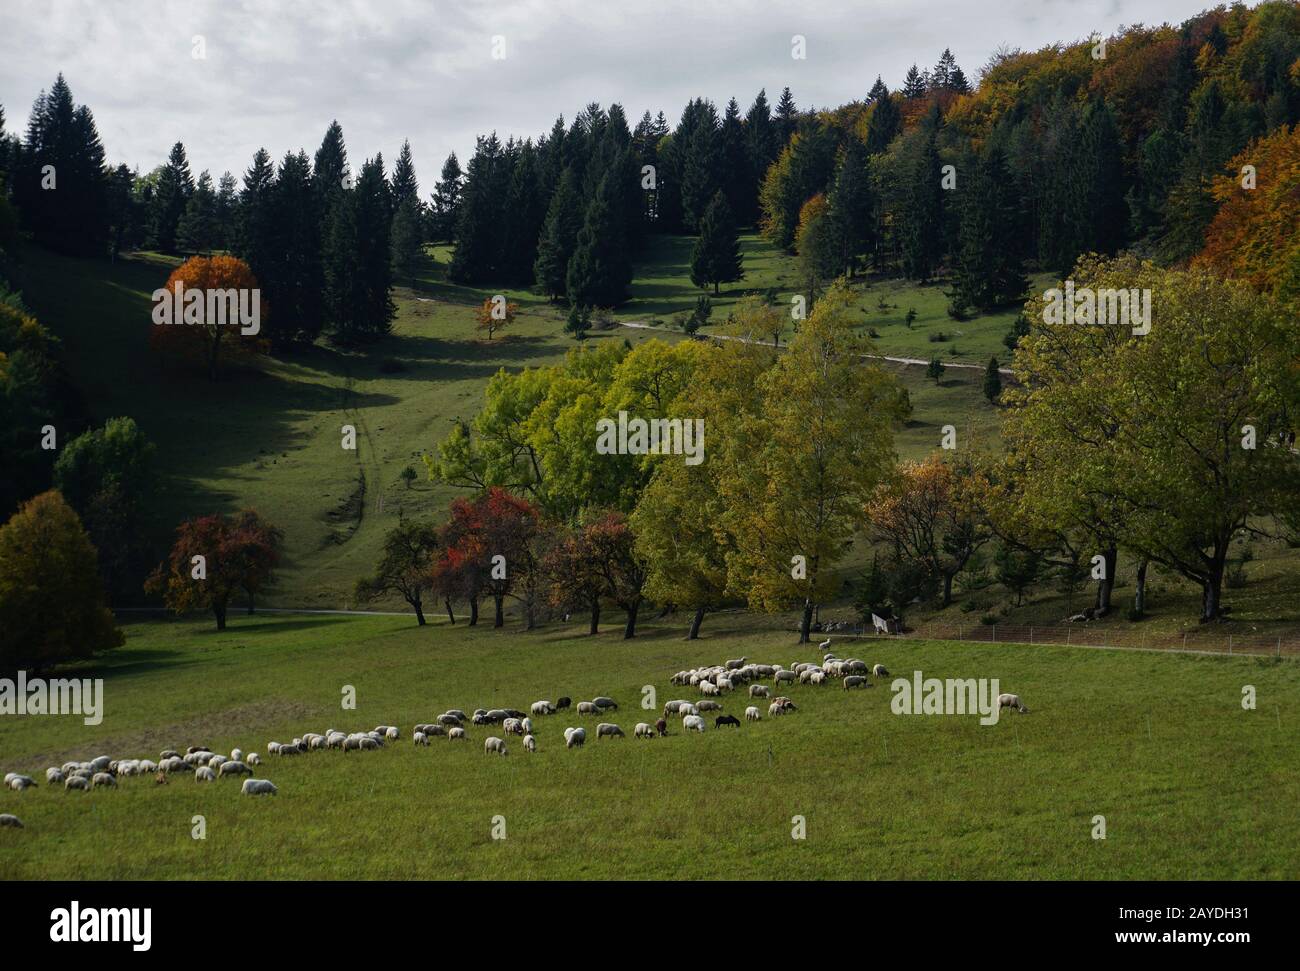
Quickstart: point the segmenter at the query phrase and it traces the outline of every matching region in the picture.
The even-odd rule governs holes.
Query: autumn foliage
[[[257,333],[242,333],[238,308],[241,297],[246,307],[251,307],[255,290],[259,320],[268,310],[261,301],[258,283],[247,263],[231,256],[195,256],[185,261],[169,277],[164,288],[171,305],[172,323],[159,323],[161,294],[155,294],[154,322],[150,331],[150,345],[156,352],[203,366],[214,381],[217,377],[222,359],[248,358],[267,349],[267,342]],[[209,292],[219,290],[236,293],[235,300],[225,302],[230,312],[220,316],[207,312],[216,302],[216,295]],[[178,286],[183,295],[195,292],[202,295],[201,304],[198,298],[184,297],[179,308],[175,296]],[[188,305],[193,311],[182,314]]]
[[[519,306],[513,302],[503,303],[495,298],[486,298],[476,312],[476,329],[486,332],[488,340],[492,340],[496,331],[503,329],[514,322]]]

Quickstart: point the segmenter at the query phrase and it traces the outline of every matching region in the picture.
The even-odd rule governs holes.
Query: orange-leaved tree
[[[187,260],[171,273],[164,288],[155,291],[150,344],[156,351],[202,363],[213,381],[217,379],[223,349],[226,358],[252,356],[265,350],[268,343],[261,337],[261,317],[266,311],[257,281],[247,263],[234,257],[222,256],[196,256]]]

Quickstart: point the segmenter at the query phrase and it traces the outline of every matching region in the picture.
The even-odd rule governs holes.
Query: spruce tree
[[[899,215],[903,274],[908,278],[924,282],[930,279],[941,258],[943,243],[943,190],[941,186],[941,166],[934,130],[917,132],[918,143],[912,150],[913,156],[908,166],[909,176],[905,191],[903,208]]]
[[[738,223],[750,224],[757,198],[757,183],[751,183],[744,127],[737,101],[733,97],[727,105],[719,135],[721,187],[726,194],[732,212]]]
[[[912,64],[907,73],[902,88],[903,97],[910,100],[922,97],[926,94],[926,84],[916,64]]]
[[[752,199],[750,210],[736,214],[746,225],[754,224],[759,214],[758,193],[769,168],[776,159],[782,146],[778,144],[778,132],[773,123],[771,112],[764,90],[760,90],[746,115],[744,129],[748,170],[745,174],[747,191]],[[735,178],[734,174],[729,173],[728,178]]]
[[[469,164],[466,181],[462,191],[456,229],[456,245],[448,271],[450,278],[457,283],[481,284],[490,282],[497,276],[501,259],[505,215],[504,208],[509,182],[509,162],[497,137],[494,133],[477,139],[476,151]]]
[[[267,150],[261,147],[255,154],[250,166],[245,172],[239,198],[235,228],[234,253],[247,263],[257,279],[262,282],[274,250],[272,215],[270,211],[270,194],[274,179],[274,169]]]
[[[406,202],[412,203],[418,212],[420,204],[418,181],[416,175],[409,141],[405,139],[394,167],[391,182],[391,194],[394,213]]]
[[[868,127],[865,143],[869,154],[878,154],[884,152],[897,134],[902,130],[902,119],[900,110],[886,88],[884,93],[874,101]]]
[[[832,229],[840,255],[840,268],[851,275],[857,269],[857,257],[874,249],[875,234],[875,201],[872,193],[865,146],[856,138],[849,138],[840,156],[837,169],[828,196]]]
[[[200,175],[177,226],[177,248],[183,253],[206,254],[213,250],[218,233],[217,226],[216,197],[210,173],[205,169]]]
[[[991,147],[983,160],[975,162],[958,191],[959,217],[952,301],[959,310],[971,307],[986,310],[1018,301],[1023,295],[1028,283],[1023,271],[1023,262],[1016,229],[1018,221],[1018,196],[1002,154],[998,147]]]
[[[147,245],[164,253],[177,253],[177,228],[189,198],[194,189],[194,184],[183,144],[178,141],[172,148],[167,162],[161,170],[150,207]]]
[[[534,281],[534,265],[538,255],[539,238],[547,213],[543,199],[538,154],[531,141],[526,141],[520,148],[512,167],[504,215],[503,276],[507,281],[520,286],[530,286]]]
[[[683,227],[691,231],[697,231],[700,218],[716,192],[722,186],[722,152],[716,110],[711,103],[706,102],[706,109],[695,126],[686,148],[681,178],[681,202]]]
[[[534,274],[537,285],[553,301],[566,296],[566,281],[568,265],[576,245],[577,237],[583,223],[583,212],[573,170],[565,169],[558,188],[552,195],[550,205],[539,242]]]
[[[459,213],[463,175],[456,154],[452,152],[443,165],[440,179],[436,182],[432,198],[432,240],[450,243],[454,240],[455,226]]]
[[[788,85],[783,90],[775,112],[775,122],[780,147],[784,147],[796,130],[798,119],[798,110]]]
[[[295,340],[312,340],[322,330],[324,276],[322,257],[321,225],[315,206],[317,196],[307,155],[301,150],[297,153],[286,153],[268,197],[270,259],[259,280],[269,306],[267,337],[281,349]]]
[[[617,217],[618,191],[611,176],[605,176],[587,210],[567,272],[566,291],[571,303],[586,307],[613,307],[625,302],[633,273],[624,231]]]
[[[867,100],[868,104],[874,103],[882,97],[887,97],[889,92],[880,75],[878,75],[874,83],[867,96]]]
[[[985,396],[991,403],[996,403],[1002,391],[1002,383],[999,370],[999,364],[996,356],[992,356],[987,364],[984,375],[982,388]]]
[[[237,213],[237,186],[235,178],[229,171],[224,171],[218,181],[214,213],[216,228],[215,247],[228,251],[233,250],[235,244],[236,230],[235,226]]]
[[[699,234],[691,258],[691,281],[698,287],[713,286],[714,293],[718,295],[720,283],[737,281],[743,278],[742,259],[736,225],[726,196],[720,189],[715,194],[699,223]]]

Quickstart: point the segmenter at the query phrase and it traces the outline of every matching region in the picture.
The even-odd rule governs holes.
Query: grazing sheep
[[[397,726],[389,726],[384,734],[389,740],[398,740],[400,737],[400,732]]]
[[[466,714],[463,710],[455,709],[449,709],[444,714],[455,718],[462,722],[468,718]]]
[[[752,698],[765,698],[769,697],[769,690],[765,685],[754,684],[749,687],[749,696]]]
[[[276,795],[278,791],[277,787],[268,780],[248,778],[244,781],[240,792],[245,795]]]
[[[444,726],[460,726],[465,719],[460,713],[448,712],[438,716],[437,721]],[[486,717],[486,711],[482,714]]]
[[[810,672],[809,679],[809,683],[814,686],[822,685],[826,679],[826,675],[824,671],[818,670]]]
[[[579,702],[577,706],[577,713],[581,715],[585,714],[594,715],[599,714],[599,710],[593,702],[587,702]]]
[[[201,766],[195,770],[195,782],[214,782],[217,777],[216,773],[210,768],[206,766]]]
[[[719,688],[711,682],[707,681],[701,681],[699,684],[699,688],[702,694],[706,696],[716,696],[719,692]]]
[[[725,667],[729,670],[734,670],[743,668],[746,662],[745,656],[738,659],[727,660],[725,663]]]
[[[697,715],[687,715],[683,720],[683,729],[688,731],[693,730],[702,733],[705,731],[705,723],[703,719]]]
[[[260,765],[262,761],[260,756],[257,752],[249,753],[245,761],[247,765],[252,766]]]
[[[722,710],[722,706],[719,702],[708,700],[699,702],[696,707],[700,712],[711,711],[718,711]]]
[[[219,755],[213,755],[208,760],[206,764],[215,770],[219,769],[221,765],[228,761],[229,761],[225,756]]]
[[[829,649],[832,642],[832,638],[828,638],[817,646],[820,650],[825,651]]]
[[[761,720],[761,714],[758,708],[750,705],[745,712],[745,717],[747,721],[757,721]]]
[[[1018,712],[1027,714],[1030,711],[1023,704],[1020,698],[1017,694],[1004,693],[998,696],[997,700],[999,708],[1015,708]]]
[[[467,740],[467,737],[465,729],[460,727],[453,727],[448,730],[448,737],[449,741],[458,739],[463,740]]]
[[[602,710],[618,710],[618,704],[611,698],[600,696],[592,699],[592,703],[598,708]]]
[[[269,754],[278,754],[281,746],[277,741],[272,741],[267,743],[266,748]]]
[[[107,772],[96,772],[92,778],[92,788],[104,787],[117,788],[117,782],[115,778]]]
[[[428,739],[425,733],[420,731],[415,731],[413,734],[413,741],[416,746],[428,746]]]
[[[715,727],[721,727],[725,725],[740,727],[740,721],[732,715],[723,715],[715,718]]]
[[[789,682],[793,683],[797,681],[798,677],[793,671],[783,670],[779,670],[773,676],[774,684],[779,686],[783,682]]]
[[[566,742],[566,748],[581,747],[585,742],[585,729],[581,728],[570,727],[565,730],[564,735]]]
[[[682,719],[692,716],[699,716],[699,708],[692,704],[684,704],[677,710]]]
[[[230,761],[243,761],[245,753],[240,748],[234,748],[231,750],[230,757]]]
[[[639,738],[654,738],[654,729],[649,723],[637,723],[634,728],[634,737]]]
[[[525,734],[522,728],[522,724],[520,720],[515,718],[506,718],[502,725],[503,729],[506,734],[516,734],[521,735]]]
[[[555,707],[557,711],[567,709],[571,706],[571,699],[566,696],[562,696],[557,701]]]
[[[75,775],[66,779],[64,785],[66,791],[74,791],[72,790],[85,791],[90,789],[90,781],[82,776]]]
[[[12,778],[10,778],[7,784],[10,789],[20,792],[30,787],[34,787],[37,785],[30,777],[16,774],[12,774]]]
[[[490,723],[503,723],[511,714],[503,709],[494,709],[486,711],[486,720]]]
[[[277,750],[277,754],[281,756],[288,756],[301,754],[301,751],[297,745],[280,745]]]
[[[358,740],[362,751],[373,751],[381,748],[382,744],[379,740],[369,736],[364,736]]]
[[[682,700],[672,700],[665,703],[663,711],[665,716],[671,714],[678,713],[681,706],[690,704],[690,702]]]
[[[663,718],[659,718],[655,724],[655,729],[661,737],[665,737],[667,734],[667,721]]]
[[[533,734],[533,724],[531,718],[525,716],[521,721],[521,725],[524,734]]]
[[[872,669],[872,673],[875,677],[880,678],[890,677],[890,674],[883,664],[876,663]]]
[[[491,736],[485,739],[484,748],[485,754],[495,752],[505,757],[508,754],[504,740],[495,736]]]
[[[859,675],[849,675],[842,680],[845,691],[855,687],[871,687],[866,677]]]
[[[537,716],[541,716],[555,713],[556,708],[547,700],[543,700],[533,703],[530,707],[530,714]]]
[[[24,828],[20,819],[12,814],[5,813],[0,815],[0,827]]]
[[[46,774],[47,784],[54,785],[62,784],[65,780],[65,775],[63,771],[55,766],[47,769]]]
[[[601,723],[597,725],[596,736],[598,738],[606,736],[613,737],[625,737],[624,733],[618,725],[611,723]]]
[[[141,774],[157,773],[159,767],[158,764],[150,760],[141,760],[138,767],[138,772]]]
[[[780,716],[784,711],[784,706],[774,701],[769,706],[768,713],[770,717]]]
[[[226,761],[216,770],[219,777],[243,775],[252,775],[252,770],[248,765],[241,761]]]
[[[526,752],[532,753],[536,753],[536,738],[531,734],[525,734],[523,741],[523,745]]]
[[[426,736],[430,738],[434,736],[447,736],[449,729],[445,726],[441,724],[432,724],[423,726],[423,731]],[[459,728],[462,732],[464,729],[459,726],[453,726],[452,730]]]
[[[180,757],[180,753],[173,750],[165,750],[160,753],[159,759],[162,761],[171,758]]]
[[[92,771],[97,773],[107,771],[112,761],[110,757],[105,755],[93,759],[90,764]]]

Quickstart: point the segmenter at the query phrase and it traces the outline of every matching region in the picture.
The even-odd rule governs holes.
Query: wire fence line
[[[858,639],[911,639],[944,640],[983,643],[1010,643],[1030,645],[1083,647],[1102,649],[1154,651],[1203,655],[1300,657],[1300,629],[1266,634],[1224,634],[1215,631],[1153,632],[1081,625],[1055,626],[1025,626],[994,624],[944,624],[928,623],[899,634],[884,634],[857,627],[850,631],[829,632],[828,636]]]

